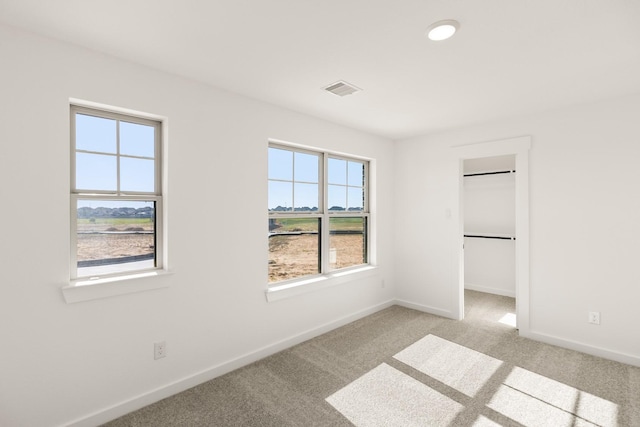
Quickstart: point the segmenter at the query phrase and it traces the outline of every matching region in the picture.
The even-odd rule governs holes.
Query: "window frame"
[[[371,226],[370,195],[371,181],[370,170],[370,159],[337,153],[331,151],[311,148],[269,140],[267,149],[274,148],[289,151],[295,153],[311,154],[319,156],[318,179],[318,208],[317,212],[309,211],[295,211],[295,206],[292,206],[290,211],[268,211],[268,219],[283,218],[319,218],[319,273],[273,282],[268,282],[267,288],[272,289],[297,283],[307,283],[315,279],[329,276],[335,273],[345,273],[351,270],[360,270],[364,267],[371,267]],[[363,164],[365,178],[363,184],[363,208],[359,211],[349,211],[347,205],[344,211],[331,211],[328,204],[329,182],[328,175],[329,159],[333,159],[356,162]],[[341,268],[330,268],[330,224],[331,218],[344,218],[362,218],[364,222],[364,245],[363,249],[366,262]],[[294,175],[290,181],[267,178],[267,182],[276,181],[296,183]],[[348,178],[345,187],[349,187]],[[292,167],[295,171],[295,162]]]
[[[163,198],[163,159],[162,155],[163,147],[163,121],[128,113],[123,113],[112,110],[85,106],[71,103],[70,108],[70,217],[71,221],[70,258],[70,281],[85,280],[91,280],[132,275],[159,270],[163,270],[164,249]],[[132,201],[153,202],[155,206],[154,211],[154,250],[154,267],[132,268],[125,268],[121,270],[96,275],[92,274],[78,275],[77,256],[77,206],[78,200]],[[120,186],[121,182],[120,159],[127,158],[152,160],[146,156],[124,154],[120,153],[120,122],[124,122],[154,127],[154,191],[121,191]],[[76,153],[96,154],[116,157],[116,168],[117,182],[115,191],[77,188],[76,181]],[[95,152],[90,150],[78,150],[76,146],[76,114],[81,114],[101,118],[116,120],[116,153]]]

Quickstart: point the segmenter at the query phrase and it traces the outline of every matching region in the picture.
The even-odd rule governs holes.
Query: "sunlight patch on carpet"
[[[325,400],[354,424],[359,427],[387,425],[392,426],[402,426],[449,425],[463,408],[460,404],[422,383],[388,365],[383,363],[361,377],[327,398]]]
[[[596,425],[576,417],[572,414],[507,386],[501,385],[487,406],[492,409],[527,427],[595,427]]]
[[[397,360],[436,380],[466,395],[486,402],[485,414],[492,418],[504,416],[526,427],[609,427],[618,426],[619,409],[618,404],[514,365],[507,374],[506,369],[497,372],[504,362],[479,352],[433,335],[428,335],[393,356]],[[335,408],[358,427],[386,425],[417,426],[431,425],[448,426],[461,420],[456,418],[464,409],[460,403],[390,366],[383,363],[326,399]],[[501,425],[479,413],[472,427],[493,427]]]
[[[517,327],[517,321],[516,314],[514,313],[506,313],[498,322],[515,328]]]
[[[549,420],[549,425],[564,426],[582,425],[617,426],[618,406],[614,403],[570,386],[519,367],[515,367],[504,382],[504,386],[499,389],[488,406],[493,409],[526,425],[539,426],[540,417],[531,415],[538,411],[542,411],[547,414],[544,418]],[[527,409],[533,407],[537,409]]]
[[[480,415],[475,421],[472,427],[502,427],[502,425],[498,423],[493,421],[486,417],[482,415]]]
[[[428,335],[392,357],[433,378],[457,390],[470,397],[474,397],[499,368],[503,362],[487,355],[433,335]]]

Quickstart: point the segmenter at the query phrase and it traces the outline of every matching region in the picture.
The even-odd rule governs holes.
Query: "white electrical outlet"
[[[588,322],[592,324],[600,325],[600,312],[589,312]]]
[[[163,341],[162,342],[158,342],[154,343],[154,358],[155,360],[166,357],[166,343],[167,342]]]

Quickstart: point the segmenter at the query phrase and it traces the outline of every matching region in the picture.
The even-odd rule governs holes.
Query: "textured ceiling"
[[[203,82],[261,100],[389,138],[399,139],[445,129],[632,93],[640,92],[640,0],[625,0],[251,0],[113,0],[100,2],[81,0],[0,0],[0,19],[2,23],[72,43]],[[457,19],[462,27],[448,42],[433,42],[425,38],[425,30],[434,20]],[[341,98],[322,90],[323,86],[344,79],[364,91]]]

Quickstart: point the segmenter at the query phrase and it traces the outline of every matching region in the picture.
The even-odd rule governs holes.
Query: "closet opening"
[[[516,155],[501,155],[500,156],[465,159],[463,163],[463,193],[461,211],[463,220],[464,288],[463,297],[464,317],[469,319],[496,322],[513,328],[517,328],[516,307],[517,284],[516,269],[516,173]]]

